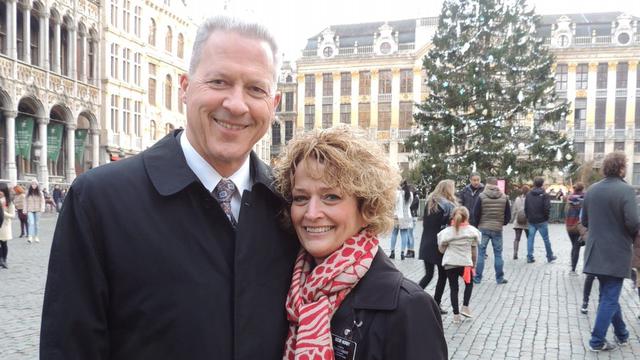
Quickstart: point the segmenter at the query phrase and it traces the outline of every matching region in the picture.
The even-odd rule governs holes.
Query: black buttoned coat
[[[179,129],[137,156],[96,168],[78,177],[69,191],[54,234],[43,308],[40,355],[42,360],[159,359],[229,359],[239,360],[281,359],[287,328],[284,306],[298,245],[296,238],[281,229],[278,214],[285,202],[273,192],[269,168],[251,154],[251,173],[254,183],[252,189],[243,193],[237,231],[233,230],[222,209],[188,166],[179,143]]]
[[[331,323],[332,334],[357,342],[355,360],[442,360],[449,358],[439,308],[431,296],[416,284],[404,278],[382,251],[378,251],[369,270],[347,297],[333,316]]]

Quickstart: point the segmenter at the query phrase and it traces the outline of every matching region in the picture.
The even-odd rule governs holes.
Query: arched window
[[[154,19],[152,18],[150,19],[149,34],[148,41],[150,45],[156,45],[156,23]]]
[[[173,41],[172,30],[170,26],[167,27],[166,40],[165,47],[166,51],[171,52],[172,50],[172,43]]]
[[[170,75],[167,75],[165,79],[165,85],[164,83],[165,93],[165,107],[170,110],[172,109],[172,80]]]
[[[177,50],[177,56],[182,59],[183,57],[184,59],[184,37],[182,33],[179,33],[178,37]]]
[[[150,123],[150,139],[152,140],[156,140],[157,136],[156,138],[157,129],[156,122],[153,120],[151,120]]]

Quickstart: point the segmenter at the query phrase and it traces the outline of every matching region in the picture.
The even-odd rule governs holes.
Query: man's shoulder
[[[72,185],[76,190],[88,188],[92,190],[95,186],[96,189],[116,188],[129,185],[131,181],[146,179],[143,162],[142,153],[125,159],[98,166],[82,174],[76,178]]]

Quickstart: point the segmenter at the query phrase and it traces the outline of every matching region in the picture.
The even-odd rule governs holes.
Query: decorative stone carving
[[[633,23],[633,17],[627,14],[620,14],[616,19],[616,20],[612,26],[612,42],[620,46],[626,46],[631,44],[632,42],[635,27]]]
[[[379,33],[374,34],[374,50],[377,55],[390,55],[396,53],[398,50],[398,37],[393,35],[393,28],[389,24],[385,22],[379,29]]]
[[[336,56],[338,52],[338,45],[336,41],[337,37],[334,31],[329,27],[323,31],[321,35],[318,39],[318,49],[317,55],[324,58],[332,58]]]
[[[557,20],[557,21],[552,28],[552,46],[563,48],[569,47],[571,45],[573,38],[573,33],[576,26],[572,23],[570,18],[564,15]]]

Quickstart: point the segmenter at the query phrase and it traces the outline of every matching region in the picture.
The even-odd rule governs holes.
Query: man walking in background
[[[473,212],[475,203],[478,198],[480,194],[484,190],[484,186],[481,182],[480,174],[476,172],[472,172],[470,176],[470,183],[464,187],[461,191],[456,194],[456,196],[459,200],[461,205],[465,206],[469,211],[470,215],[469,219],[474,219],[475,217]]]
[[[637,211],[637,206],[634,189],[624,181],[626,171],[626,155],[622,152],[608,153],[603,162],[604,179],[591,186],[585,197],[581,222],[588,229],[588,233],[583,272],[594,275],[598,278],[600,289],[599,303],[595,322],[589,343],[590,350],[596,352],[610,350],[617,346],[606,341],[606,333],[611,324],[614,328],[615,339],[618,345],[623,346],[628,344],[629,333],[623,320],[619,300],[624,278],[629,278],[631,274],[631,262],[633,250],[633,241],[640,227]]]
[[[529,226],[529,231],[527,245],[527,263],[532,263],[536,260],[533,254],[534,248],[534,241],[536,232],[540,232],[544,242],[547,260],[550,263],[558,259],[553,253],[549,238],[548,229],[548,222],[550,214],[550,198],[543,188],[545,178],[539,177],[534,178],[534,188],[527,193],[525,201],[525,212]]]
[[[497,185],[497,179],[494,177],[488,177],[483,191],[479,195],[478,199],[475,203],[473,211],[472,225],[476,226],[480,231],[482,235],[479,254],[476,267],[476,274],[473,280],[476,283],[480,283],[482,279],[486,251],[489,241],[491,241],[495,258],[494,263],[497,284],[506,284],[508,281],[504,277],[503,267],[504,263],[502,256],[503,243],[502,230],[503,226],[509,223],[511,219],[511,213],[509,201],[506,196]]]

